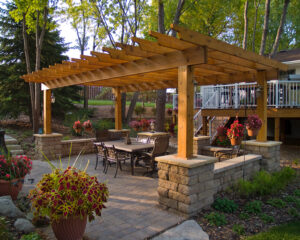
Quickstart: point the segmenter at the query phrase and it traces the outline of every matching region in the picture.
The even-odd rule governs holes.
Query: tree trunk
[[[259,2],[256,2],[256,0],[254,1],[255,9],[255,13],[253,27],[253,34],[252,47],[252,51],[255,52],[255,39],[256,31],[257,23],[257,19],[258,9],[260,4],[260,0],[257,1]]]
[[[129,124],[132,118],[132,117],[134,110],[135,106],[139,96],[139,92],[135,92],[132,98],[127,114],[127,120],[126,118],[127,124]]]
[[[156,107],[156,131],[164,131],[165,113],[166,94],[166,90],[164,89],[160,89],[162,90],[157,90]],[[165,33],[164,18],[164,5],[163,0],[159,0],[158,19],[158,32],[163,33]]]
[[[276,54],[278,47],[279,43],[282,33],[285,22],[286,17],[287,13],[288,6],[290,2],[290,0],[285,0],[284,5],[280,22],[277,32],[277,33],[273,46],[270,56],[271,57],[272,57]]]
[[[245,1],[244,14],[244,30],[243,45],[243,49],[247,49],[247,45],[248,29],[248,0]]]
[[[260,55],[264,55],[265,49],[266,40],[268,31],[269,18],[270,10],[270,1],[272,0],[266,0],[265,5],[265,10],[264,23],[263,32],[262,36],[260,49],[259,53]]]
[[[176,11],[174,18],[174,19],[173,23],[175,24],[179,24],[179,20],[182,13],[183,5],[184,7],[185,0],[178,0],[178,3]],[[176,30],[175,32],[172,28],[172,33],[170,34],[174,37],[176,37]]]

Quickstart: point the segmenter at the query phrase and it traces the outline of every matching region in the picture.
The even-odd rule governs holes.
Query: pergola
[[[168,88],[178,88],[178,157],[187,159],[193,156],[193,114],[194,84],[207,85],[257,81],[263,91],[257,102],[257,108],[258,114],[263,121],[263,126],[257,139],[259,141],[267,141],[267,80],[276,79],[279,71],[287,71],[287,65],[268,58],[198,33],[177,25],[170,25],[178,34],[179,38],[177,38],[151,31],[148,33],[157,41],[151,41],[135,37],[131,39],[139,45],[137,46],[117,44],[120,50],[104,47],[103,51],[109,53],[91,52],[91,56],[81,55],[79,59],[72,59],[29,74],[21,77],[27,82],[42,83],[47,87],[44,91],[44,134],[51,134],[51,89],[74,85],[101,86],[112,87],[116,96],[115,105],[115,129],[122,130],[121,107],[121,92],[143,91]]]

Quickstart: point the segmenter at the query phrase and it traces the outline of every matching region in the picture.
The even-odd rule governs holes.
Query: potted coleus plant
[[[140,122],[140,124],[142,128],[143,131],[148,131],[150,126],[150,121],[149,121],[146,119],[142,119]]]
[[[255,137],[257,136],[260,129],[262,125],[262,121],[258,116],[258,115],[253,114],[255,115],[249,115],[247,119],[246,127],[248,134],[249,137]]]
[[[76,134],[80,134],[83,128],[82,124],[81,124],[80,120],[76,121],[75,121],[73,125],[73,128],[76,133]]]
[[[227,135],[231,142],[231,145],[240,145],[243,137],[244,135],[244,126],[241,124],[240,124],[238,120],[235,120],[230,126],[230,127],[227,131]]]
[[[134,121],[136,120],[132,121],[129,123],[129,126],[135,130],[135,131],[139,131],[141,126],[140,122],[138,121]]]
[[[24,155],[21,155],[13,157],[8,155],[9,156],[0,155],[0,196],[10,195],[14,201],[15,200],[16,200],[19,192],[21,191],[24,181],[24,177],[28,174],[29,174],[32,168],[32,163],[31,159]]]
[[[50,217],[52,229],[55,235],[58,240],[75,240],[82,239],[86,226],[87,220],[92,221],[95,216],[101,216],[101,210],[106,207],[104,204],[107,200],[109,194],[108,189],[105,183],[100,183],[95,176],[91,176],[86,173],[87,165],[84,171],[73,167],[67,167],[67,169],[57,168],[49,162],[52,168],[52,173],[48,174],[44,174],[42,179],[36,186],[36,188],[30,191],[29,195],[34,211],[34,216],[46,216]]]
[[[91,124],[90,120],[88,120],[83,123],[83,127],[86,132],[91,132],[92,130],[92,122]]]
[[[218,140],[222,142],[225,141],[225,140],[227,136],[227,129],[226,127],[222,125],[223,126],[219,126],[217,129],[217,132]]]

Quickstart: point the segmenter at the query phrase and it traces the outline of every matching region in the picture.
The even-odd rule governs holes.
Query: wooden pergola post
[[[178,69],[178,157],[186,159],[193,157],[193,122],[194,100],[194,92],[193,75],[193,71],[191,66],[179,66]]]
[[[202,116],[202,134],[205,136],[209,135],[208,134],[208,128],[207,127],[208,123],[207,116]]]
[[[275,121],[274,136],[274,140],[276,141],[280,141],[280,118],[277,117],[273,120]]]
[[[257,76],[257,83],[261,90],[261,94],[260,95],[257,99],[257,113],[260,118],[261,118],[262,122],[262,126],[260,130],[256,140],[260,142],[264,142],[267,141],[267,85],[266,72],[264,71],[258,71]]]
[[[50,134],[52,133],[51,124],[51,90],[44,90],[43,93],[43,109],[44,127],[44,134]]]
[[[114,88],[115,100],[115,129],[118,130],[122,130],[122,117],[121,110],[122,112],[121,107],[121,93],[120,88]]]

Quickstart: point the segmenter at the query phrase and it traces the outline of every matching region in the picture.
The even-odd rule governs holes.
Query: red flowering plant
[[[220,136],[226,136],[227,134],[227,128],[226,127],[222,125],[223,126],[219,126],[217,129],[217,135]]]
[[[253,130],[254,129],[260,129],[262,125],[262,120],[257,116],[259,115],[255,115],[255,114],[253,115],[249,115],[247,119],[246,128],[249,129]]]
[[[129,124],[130,127],[133,128],[138,129],[142,126],[141,125],[139,121],[131,121]]]
[[[78,120],[79,121],[75,121],[73,125],[73,129],[76,131],[77,129],[77,131],[81,131],[83,127],[80,121]]]
[[[87,165],[85,169],[81,170],[74,167],[76,162],[71,166],[70,166],[65,169],[61,168],[63,167],[57,168],[48,161],[52,168],[52,173],[48,174],[44,174],[42,179],[37,184],[35,189],[31,190],[28,196],[31,201],[35,216],[49,216],[52,222],[58,222],[62,219],[67,219],[68,217],[77,216],[83,218],[87,215],[90,222],[97,216],[101,216],[101,211],[105,207],[104,203],[107,202],[108,196],[109,194],[108,189],[105,183],[100,183],[95,176],[91,176],[86,173]]]
[[[231,124],[229,129],[227,129],[227,135],[229,139],[234,138],[240,138],[244,136],[244,126],[241,124],[240,124],[238,120],[236,120],[232,123],[234,124]]]
[[[91,131],[92,129],[92,122],[91,124],[90,120],[88,120],[83,123],[83,127],[85,130],[86,131]]]
[[[10,180],[23,178],[28,174],[29,174],[32,168],[32,162],[30,158],[29,159],[26,155],[22,155],[11,157],[13,156],[8,156],[0,155],[0,179],[2,180],[6,180],[10,181]]]
[[[140,121],[140,125],[144,128],[149,128],[150,124],[150,120],[149,122],[147,119],[143,119]]]

